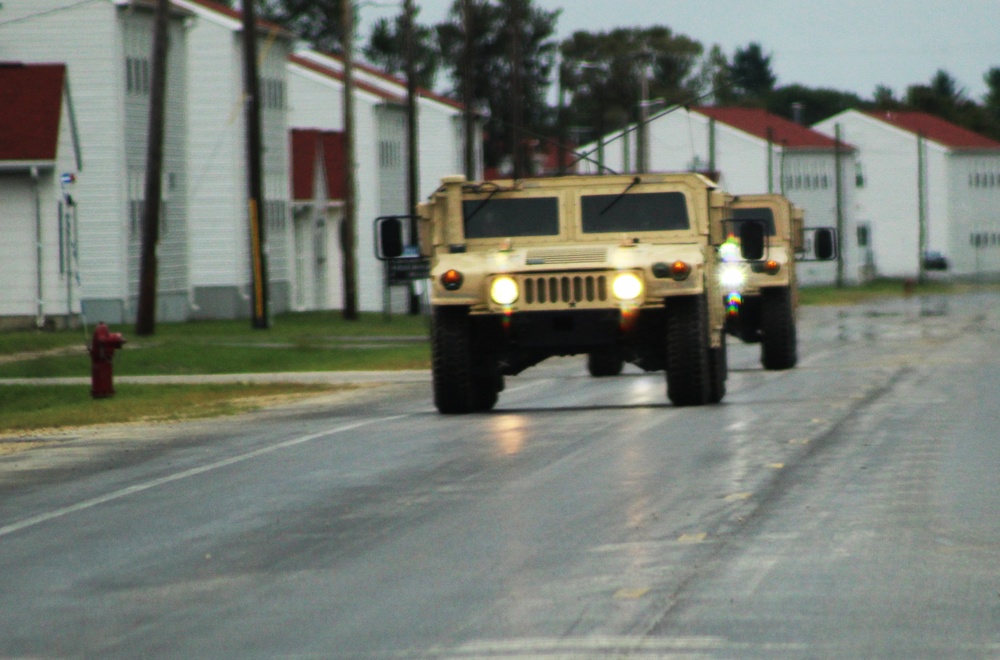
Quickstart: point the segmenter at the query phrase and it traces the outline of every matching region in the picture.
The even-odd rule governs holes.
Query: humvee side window
[[[657,193],[635,193],[599,195],[585,195],[581,197],[582,217],[582,232],[587,233],[609,233],[681,230],[686,230],[690,228],[685,194],[680,192],[661,192]]]
[[[554,197],[540,197],[538,198],[517,198],[511,199],[491,198],[463,201],[463,212],[466,239],[487,238],[500,238],[534,236],[553,236],[559,234],[558,199]]]
[[[739,234],[739,225],[741,220],[753,220],[762,224],[765,230],[765,235],[774,236],[776,232],[773,212],[771,208],[763,207],[759,208],[745,208],[733,209],[734,231]]]

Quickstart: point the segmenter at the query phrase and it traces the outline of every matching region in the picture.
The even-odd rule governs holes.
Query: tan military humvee
[[[731,198],[700,174],[646,174],[603,176],[573,176],[512,181],[470,182],[459,176],[445,178],[439,190],[419,208],[421,254],[430,258],[434,403],[443,414],[491,410],[504,386],[504,376],[515,375],[551,356],[586,354],[593,375],[614,375],[626,361],[649,371],[665,370],[667,397],[677,405],[698,405],[717,402],[724,396],[726,373],[724,292],[719,282],[719,246],[725,239]],[[390,259],[401,251],[398,225],[380,227],[380,243],[397,246],[379,255]]]
[[[761,344],[761,361],[766,370],[792,369],[797,363],[796,319],[798,302],[796,274],[796,259],[829,260],[836,258],[835,232],[828,228],[815,229],[826,248],[808,256],[804,255],[803,210],[778,193],[734,196],[732,205],[733,231],[739,233],[741,224],[754,221],[764,228],[764,251],[760,258],[743,263],[745,276],[739,291],[727,294],[728,312],[726,327],[728,333],[746,342]]]

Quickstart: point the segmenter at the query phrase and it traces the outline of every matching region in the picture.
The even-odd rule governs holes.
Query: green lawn
[[[429,368],[428,317],[395,316],[388,322],[379,314],[363,314],[358,321],[346,322],[335,312],[279,315],[268,330],[251,329],[249,321],[197,321],[178,324],[158,324],[152,337],[136,337],[132,326],[112,326],[111,331],[123,333],[126,343],[114,356],[114,374],[119,375],[168,375],[295,371],[418,369]],[[55,331],[49,330],[11,331],[0,333],[0,378],[27,378],[89,375],[90,363],[85,347],[90,338],[82,329]],[[49,353],[11,361],[3,357],[40,351]]]
[[[248,321],[199,321],[176,324],[158,323],[152,336],[136,337],[133,326],[112,326],[112,332],[122,332],[127,343],[114,355],[114,376],[207,374],[293,371],[426,369],[430,365],[428,317],[394,316],[388,321],[380,314],[362,314],[358,321],[344,321],[338,312],[278,315],[269,329],[253,329]],[[117,385],[115,397],[93,401],[86,386],[28,385],[0,385],[0,433],[22,433],[47,428],[146,420],[165,420],[231,414],[272,401],[306,396],[337,389],[333,386],[281,384],[263,385]],[[90,337],[83,329],[53,330],[0,331],[0,378],[90,377],[90,359],[85,349]]]

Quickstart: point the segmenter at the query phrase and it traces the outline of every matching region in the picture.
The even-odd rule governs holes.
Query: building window
[[[129,236],[133,239],[137,239],[141,237],[141,230],[144,211],[144,201],[140,199],[133,199],[129,201]]]
[[[397,167],[401,164],[402,148],[400,143],[386,140],[382,140],[379,144],[379,165],[384,168],[390,168]]]
[[[856,188],[865,188],[865,178],[862,163],[855,163],[855,184]]]
[[[865,224],[859,224],[857,227],[857,243],[858,247],[868,247],[869,243],[869,226]]]
[[[286,108],[286,85],[283,80],[271,78],[261,78],[261,84],[262,108],[272,110],[282,110]]]
[[[287,224],[286,218],[287,206],[286,202],[279,200],[272,200],[265,203],[265,220],[268,231],[282,231],[286,228]]]
[[[148,95],[150,92],[150,63],[148,59],[136,57],[126,57],[126,91],[130,94]]]

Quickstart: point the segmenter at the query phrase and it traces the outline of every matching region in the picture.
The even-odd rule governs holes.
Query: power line
[[[72,10],[85,5],[105,1],[103,0],[80,0],[72,4],[57,8],[8,20],[9,21],[0,21],[0,28],[6,26],[24,22]]]

